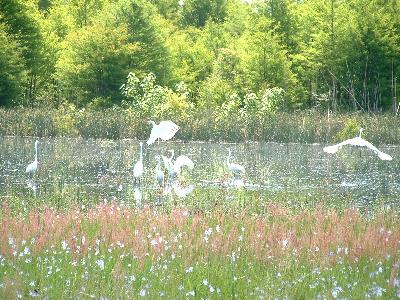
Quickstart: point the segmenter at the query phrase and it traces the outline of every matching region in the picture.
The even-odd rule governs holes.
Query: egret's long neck
[[[229,150],[227,158],[227,163],[229,166],[230,162],[231,154],[231,150]]]
[[[361,128],[359,132],[359,137],[361,138],[362,137],[362,133],[363,129]]]

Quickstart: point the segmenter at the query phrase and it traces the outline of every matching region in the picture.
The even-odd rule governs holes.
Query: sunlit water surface
[[[216,191],[232,189],[242,189],[243,193],[255,191],[262,193],[285,195],[301,194],[311,197],[321,195],[328,197],[349,195],[361,206],[366,206],[377,202],[394,205],[400,194],[399,160],[400,156],[400,148],[391,146],[378,147],[383,151],[393,156],[393,161],[382,161],[373,153],[365,149],[351,148],[343,149],[333,156],[322,151],[324,145],[312,144],[245,143],[232,144],[209,142],[164,142],[148,146],[144,144],[144,163],[145,173],[140,183],[134,183],[133,165],[139,158],[139,142],[135,140],[91,140],[64,138],[55,138],[39,139],[39,169],[36,175],[32,178],[25,173],[26,166],[34,160],[34,138],[8,137],[0,137],[0,196],[4,199],[11,196],[46,197],[57,194],[76,199],[88,197],[97,202],[109,201],[132,202],[139,204],[159,202],[175,197],[182,198],[200,191]],[[175,149],[175,156],[186,155],[193,160],[195,166],[193,170],[184,169],[178,184],[167,183],[163,190],[158,187],[155,179],[156,155],[169,155],[169,149]],[[241,178],[234,180],[227,167],[228,146],[232,149],[232,162],[241,164],[247,170]]]

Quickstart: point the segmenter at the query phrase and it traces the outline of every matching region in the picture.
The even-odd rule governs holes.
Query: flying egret
[[[235,176],[240,175],[240,174],[245,172],[245,171],[244,167],[240,165],[235,163],[231,163],[230,161],[231,155],[231,150],[232,149],[228,148],[228,153],[227,162],[228,168],[234,175]]]
[[[361,136],[364,129],[360,128],[359,136],[349,139],[337,144],[329,146],[323,148],[323,151],[327,153],[333,154],[335,153],[344,146],[346,145],[350,145],[360,147],[366,147],[370,149],[377,154],[380,159],[383,160],[392,160],[391,156],[379,150],[369,142],[362,138]]]
[[[161,157],[159,156],[157,156],[158,162],[156,166],[156,174],[155,178],[158,184],[162,187],[164,186],[164,174],[162,170],[161,169]]]
[[[39,142],[37,139],[35,142],[35,160],[28,165],[26,169],[26,173],[34,175],[33,174],[37,172],[38,166],[38,148]]]
[[[157,139],[161,139],[165,141],[171,139],[179,129],[180,129],[178,125],[171,121],[161,121],[160,124],[157,124],[153,121],[150,120],[147,122],[153,125],[150,136],[147,142],[147,145],[150,145],[154,143]]]
[[[140,183],[140,177],[142,177],[144,171],[143,162],[143,142],[140,142],[140,160],[135,163],[133,173],[134,173],[135,181],[136,183],[136,180],[139,180]]]
[[[192,169],[194,168],[194,164],[192,160],[188,157],[185,155],[179,155],[173,163],[174,151],[173,149],[168,151],[172,154],[171,155],[170,157],[162,156],[162,158],[164,162],[165,167],[168,171],[168,173],[170,177],[174,177],[180,174],[181,172],[181,167],[186,166]]]

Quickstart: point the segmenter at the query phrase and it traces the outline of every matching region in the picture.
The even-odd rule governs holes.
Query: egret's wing
[[[180,173],[180,171],[182,166],[186,166],[192,169],[194,168],[194,164],[192,160],[188,157],[184,155],[181,155],[175,160],[174,165],[173,167],[176,173]]]
[[[179,129],[179,126],[174,123],[175,122],[169,121],[161,121],[159,125],[158,125],[160,129],[159,132],[159,137],[164,140],[168,140],[172,138]]]
[[[378,157],[382,160],[390,160],[388,161],[392,160],[392,157],[390,155],[378,150],[377,155],[378,153]]]
[[[35,171],[37,168],[37,161],[34,161],[28,165],[26,169],[26,173],[30,173]]]
[[[150,145],[152,144],[159,138],[160,138],[158,127],[156,124],[155,127],[154,125],[151,131],[150,136],[146,143],[148,144],[146,145]]]
[[[374,145],[367,141],[363,139],[362,138],[363,143],[363,147],[364,146],[370,149],[376,153],[381,160],[392,160],[392,157],[389,155],[381,151],[374,146]]]
[[[243,172],[244,174],[245,170],[244,167],[238,164],[234,163],[230,163],[229,165],[229,169],[233,172]]]
[[[336,152],[344,146],[347,145],[356,145],[357,143],[356,138],[351,138],[353,139],[349,139],[337,144],[329,146],[324,147],[323,150],[324,152],[332,154],[336,153]]]
[[[173,129],[173,130],[177,131],[179,128],[179,126],[173,122],[171,121],[161,121],[159,125],[160,127]]]

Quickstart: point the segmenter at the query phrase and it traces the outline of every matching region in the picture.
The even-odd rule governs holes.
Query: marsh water
[[[71,199],[89,198],[96,202],[109,201],[113,200],[123,202],[135,201],[142,203],[160,201],[167,197],[183,197],[228,190],[240,189],[242,195],[256,191],[261,195],[288,194],[292,197],[298,195],[327,197],[349,196],[360,205],[368,205],[378,202],[396,205],[396,199],[400,199],[400,147],[380,146],[381,150],[393,156],[393,161],[382,161],[373,153],[366,149],[352,148],[344,148],[335,155],[322,152],[323,145],[316,144],[241,143],[231,144],[216,142],[163,142],[149,146],[143,144],[144,176],[140,183],[134,183],[133,165],[139,158],[140,149],[138,140],[90,140],[66,138],[39,138],[39,169],[33,177],[25,173],[26,166],[35,158],[34,138],[12,137],[0,137],[0,199],[13,196],[24,197],[50,197],[55,194]],[[183,194],[168,188],[160,189],[155,181],[156,155],[169,155],[169,149],[175,149],[175,156],[185,155],[192,159],[195,166],[193,170],[183,169],[179,182],[180,189],[188,188]],[[247,172],[235,181],[227,166],[227,147],[232,149],[231,161],[242,165]],[[231,201],[227,198],[220,201]]]

